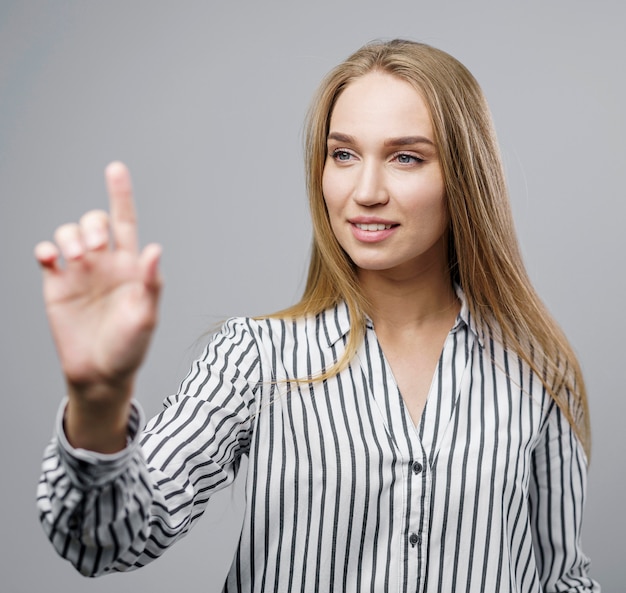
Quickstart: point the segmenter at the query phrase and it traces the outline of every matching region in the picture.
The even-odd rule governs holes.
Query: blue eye
[[[413,155],[408,154],[404,153],[400,153],[395,157],[397,161],[401,164],[412,164],[424,162],[421,159]]]
[[[333,151],[332,156],[335,160],[340,161],[346,161],[350,160],[352,156],[350,152],[343,150],[338,149],[338,150]]]

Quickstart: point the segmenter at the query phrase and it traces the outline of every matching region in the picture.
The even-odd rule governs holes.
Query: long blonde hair
[[[322,190],[322,177],[327,155],[327,137],[332,110],[340,94],[355,79],[373,71],[385,72],[410,83],[424,99],[430,110],[444,181],[450,220],[448,257],[451,282],[459,283],[466,296],[470,313],[485,324],[499,329],[504,341],[533,369],[571,424],[589,454],[590,434],[586,392],[579,363],[568,341],[535,292],[524,267],[514,229],[501,159],[489,109],[477,81],[460,62],[445,52],[424,44],[402,40],[367,44],[329,73],[322,83],[309,111],[306,129],[306,175],[313,230],[313,242],[306,286],[301,301],[274,317],[297,317],[316,314],[345,300],[349,310],[351,329],[344,357],[323,378],[338,372],[348,364],[363,338],[368,304],[360,289],[354,265],[338,243],[331,228]]]

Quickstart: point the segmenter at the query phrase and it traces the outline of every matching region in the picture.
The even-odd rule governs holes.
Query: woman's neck
[[[448,274],[443,271],[434,271],[412,275],[401,275],[383,271],[360,270],[358,275],[361,287],[371,307],[369,313],[377,330],[392,330],[415,331],[434,323],[452,323],[459,311],[460,305]]]

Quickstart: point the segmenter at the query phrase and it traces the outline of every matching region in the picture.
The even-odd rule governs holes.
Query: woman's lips
[[[354,223],[359,229],[369,231],[378,231],[387,229],[391,228],[392,224],[374,223]]]
[[[388,222],[371,222],[349,221],[353,235],[358,241],[369,243],[374,243],[382,241],[390,236],[395,232],[399,225]]]

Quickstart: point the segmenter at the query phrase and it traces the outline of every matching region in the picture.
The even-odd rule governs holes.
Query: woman
[[[248,455],[247,504],[239,546],[224,591],[598,591],[579,544],[589,442],[588,412],[582,375],[570,346],[533,291],[522,264],[513,229],[501,164],[487,107],[473,76],[451,56],[425,45],[400,40],[366,45],[328,75],[308,115],[307,180],[315,235],[305,295],[296,306],[266,318],[228,320],[163,409],[144,429],[140,408],[132,400],[133,381],[155,325],[159,288],[159,248],[151,244],[139,254],[128,171],[117,162],[106,170],[112,213],[94,212],[56,231],[56,245],[46,241],[35,248],[43,269],[46,305],[68,386],[68,398],[59,415],[56,437],[47,450],[38,498],[42,522],[56,549],[86,575],[139,567],[158,556],[199,518],[212,492],[233,482],[242,455]],[[109,226],[116,246],[109,249]]]

